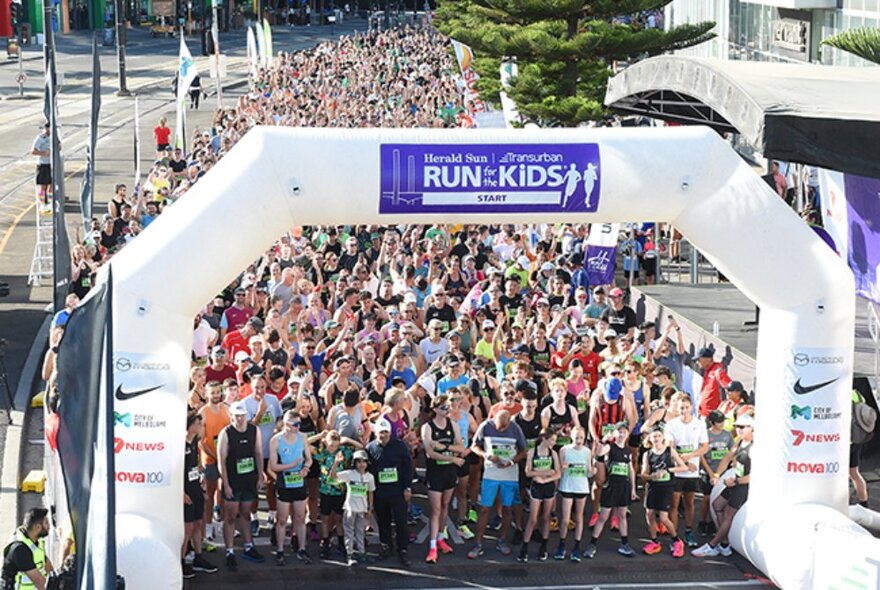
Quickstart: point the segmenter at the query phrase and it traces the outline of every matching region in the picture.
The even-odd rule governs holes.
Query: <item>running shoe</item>
[[[594,512],[591,517],[589,521],[588,525],[590,528],[594,527],[597,523],[599,517],[599,513],[598,512]]]
[[[398,551],[398,562],[404,567],[411,567],[411,562],[409,558],[408,559],[408,554],[406,550]]]
[[[438,559],[438,552],[437,548],[430,548],[427,555],[426,559],[426,563],[435,564]]]
[[[410,513],[414,518],[418,518],[423,514],[423,510],[418,506],[416,504],[412,503],[410,507]]]
[[[307,565],[312,563],[312,560],[307,550],[304,548],[299,550],[296,554],[297,559],[303,563]]]
[[[210,553],[216,551],[219,546],[216,544],[210,541],[203,541],[203,550]]]
[[[581,561],[581,557],[580,552],[576,549],[571,552],[570,559],[573,563],[580,563]]]
[[[237,561],[234,554],[228,553],[226,557],[226,566],[228,570],[233,571],[237,571],[238,569]]]
[[[496,544],[496,548],[502,555],[507,556],[511,555],[512,551],[511,547],[502,539],[498,539]]]
[[[193,569],[193,566],[185,561],[182,561],[182,575],[183,579],[191,579],[195,577],[195,573]]]
[[[197,572],[210,573],[215,573],[218,571],[218,567],[205,559],[199,554],[195,556],[192,564],[193,570]]]
[[[257,536],[259,535],[260,527],[260,523],[258,518],[252,518],[251,521],[251,531],[253,536]]]
[[[357,560],[352,556],[349,556],[347,560],[347,566],[350,567],[356,567],[358,564]]]
[[[523,544],[517,558],[517,561],[521,563],[527,563],[528,561],[528,552],[527,548],[525,544]]]
[[[558,547],[554,557],[555,560],[564,560],[566,557],[566,550],[564,546],[565,545],[560,544]]]
[[[263,563],[265,561],[265,557],[260,554],[254,546],[251,547],[243,551],[243,558],[253,562],[259,563]]]
[[[275,551],[275,563],[277,566],[281,566],[285,565],[285,562],[284,555],[283,551]]]
[[[686,531],[684,535],[684,541],[689,548],[693,548],[698,546],[698,544],[694,538],[692,531]]]
[[[445,554],[449,554],[454,551],[452,547],[448,544],[444,537],[437,540],[437,547],[441,553]]]
[[[382,544],[378,556],[378,558],[381,562],[389,558],[392,552],[392,548],[390,546]]]
[[[642,551],[647,555],[654,555],[662,552],[662,547],[656,540],[652,540],[643,547]]]
[[[708,542],[692,552],[692,555],[696,557],[711,557],[719,555],[719,551],[718,548],[711,546]]]
[[[557,532],[559,529],[559,520],[554,517],[555,518],[551,518],[549,530],[551,531],[549,532]]]
[[[488,528],[492,530],[500,530],[502,523],[502,518],[496,514],[496,515],[491,518],[488,523]]]
[[[213,509],[213,521],[219,523],[221,522],[221,512],[220,507],[219,505],[215,505]]]
[[[680,558],[684,557],[685,551],[684,544],[680,538],[673,543],[673,548],[672,555],[676,558]]]
[[[355,555],[355,559],[357,560],[358,564],[365,565],[370,565],[374,563],[374,560],[366,554],[359,554],[361,553]]]
[[[546,545],[542,545],[539,549],[538,556],[539,561],[546,561],[549,557]]]
[[[613,515],[611,519],[611,529],[614,530],[618,530],[619,528],[619,520],[617,516]]]
[[[330,547],[329,542],[325,542],[327,543],[322,543],[319,555],[320,559],[325,560],[329,559],[330,555]]]
[[[618,549],[618,553],[626,557],[631,558],[635,556],[635,552],[628,543],[620,545]]]
[[[724,557],[730,557],[733,553],[733,551],[729,545],[725,545],[721,544],[718,547],[719,554]]]
[[[480,557],[484,555],[484,550],[481,544],[478,543],[468,552],[467,557],[470,559],[475,559]]]
[[[583,552],[582,556],[587,559],[591,559],[595,557],[597,550],[596,545],[590,543]]]
[[[347,561],[348,557],[348,555],[346,549],[344,545],[338,544],[336,547],[336,551],[337,555],[343,562]]]
[[[475,535],[471,530],[466,524],[462,524],[458,529],[459,534],[463,539],[468,540],[473,539]]]
[[[478,519],[478,515],[477,510],[473,509],[475,508],[470,508],[467,513],[467,520],[470,522],[476,523]]]

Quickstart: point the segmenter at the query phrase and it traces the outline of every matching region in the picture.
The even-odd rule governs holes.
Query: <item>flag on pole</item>
[[[258,56],[255,35],[253,30],[249,26],[247,29],[247,51],[248,63],[251,75],[255,78],[258,72]]]
[[[615,255],[619,234],[619,223],[612,223],[594,224],[590,226],[584,263],[589,285],[609,285],[614,283]]]
[[[98,48],[97,32],[93,36],[92,59],[92,83],[91,106],[89,136],[86,148],[86,168],[83,175],[80,198],[83,223],[87,229],[92,215],[94,196],[95,155],[97,136],[97,128],[101,105],[101,88],[100,84],[101,72]]]
[[[265,37],[263,28],[258,23],[254,25],[256,31],[257,51],[257,61],[260,67],[265,67]]]
[[[178,63],[177,80],[177,100],[175,145],[180,148],[185,152],[185,116],[186,100],[190,86],[195,78],[198,74],[197,68],[190,52],[185,42],[184,35],[181,30],[180,39],[180,50]]]
[[[450,38],[459,65],[464,84],[464,97],[465,105],[472,115],[486,111],[486,106],[480,98],[475,86],[480,77],[474,69],[473,64],[474,55],[472,50],[469,46]]]
[[[75,309],[67,323],[59,348],[57,361],[58,387],[63,393],[58,400],[58,450],[76,548],[76,588],[83,590],[116,588],[115,497],[115,464],[113,436],[115,422],[112,399],[114,389],[112,363],[112,264],[108,268],[107,280],[94,288],[80,306]]]
[[[268,19],[263,20],[265,64],[268,68],[272,66],[273,54],[273,49],[272,34]]]

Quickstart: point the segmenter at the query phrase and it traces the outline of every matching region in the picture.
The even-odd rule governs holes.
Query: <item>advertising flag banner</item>
[[[600,157],[598,144],[590,143],[541,145],[515,144],[484,145],[472,144],[384,144],[380,146],[380,214],[469,213],[581,213],[597,211],[601,192]]]
[[[602,224],[591,224],[590,231],[587,241],[587,247],[584,265],[590,285],[609,285],[614,282],[615,262],[615,255],[619,233],[619,223],[604,223]]]
[[[193,81],[198,74],[197,68],[190,52],[185,42],[184,35],[181,34],[177,78],[177,98],[176,121],[176,141],[175,145],[185,151],[186,138],[185,137],[185,116],[186,100],[189,89]]]
[[[95,155],[97,136],[97,128],[101,105],[101,88],[100,83],[101,71],[98,48],[97,34],[93,36],[92,59],[92,84],[90,122],[88,142],[86,146],[86,167],[83,175],[80,198],[82,215],[84,226],[88,227],[92,214],[94,195]]]
[[[451,42],[458,62],[465,86],[464,100],[472,115],[485,111],[486,109],[485,105],[480,98],[475,86],[480,77],[473,67],[473,52],[470,47],[460,42],[453,39]]]

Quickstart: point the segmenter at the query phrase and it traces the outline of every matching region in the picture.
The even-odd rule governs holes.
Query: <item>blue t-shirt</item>
[[[388,378],[389,385],[393,379],[397,377],[400,377],[404,380],[406,388],[411,387],[416,381],[417,377],[415,373],[412,368],[407,367],[401,371],[393,370],[389,373]]]
[[[462,388],[467,386],[469,379],[466,375],[462,375],[458,378],[453,380],[448,376],[443,377],[437,384],[438,394],[443,394],[453,387],[458,387]]]

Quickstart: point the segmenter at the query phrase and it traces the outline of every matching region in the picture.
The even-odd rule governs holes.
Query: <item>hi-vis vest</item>
[[[15,540],[21,542],[31,550],[34,562],[38,571],[45,577],[46,573],[44,539],[39,539],[38,543],[34,544],[19,528],[15,534]],[[16,574],[14,590],[32,590],[36,588],[32,580],[23,572]]]

